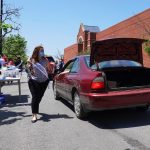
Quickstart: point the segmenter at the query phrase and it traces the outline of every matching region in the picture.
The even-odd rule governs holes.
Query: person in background
[[[13,59],[9,58],[6,66],[9,68],[10,67],[15,65]],[[13,81],[7,81],[8,84],[13,83]]]
[[[19,71],[22,72],[23,68],[23,61],[22,61],[20,56],[17,56],[17,58],[15,62],[14,63],[17,68],[21,70]]]
[[[27,65],[29,69],[28,74],[28,79],[29,77],[28,84],[32,97],[31,107],[32,111],[32,123],[36,122],[37,120],[37,115],[39,112],[39,105],[45,92],[49,82],[48,74],[50,70],[49,63],[45,56],[44,52],[44,48],[41,46],[36,46],[34,50],[32,56],[28,61],[28,65]]]
[[[13,60],[10,58],[8,61],[7,65],[10,66],[14,66],[15,65]]]
[[[6,55],[4,54],[2,54],[2,57],[4,60],[6,64],[8,61],[8,59]]]
[[[4,65],[5,66],[6,63],[1,54],[0,56],[0,67],[1,69]]]
[[[62,57],[59,62],[59,71],[61,71],[64,65],[64,62]]]
[[[55,76],[58,72],[59,70],[59,64],[57,60],[55,62],[54,74]]]

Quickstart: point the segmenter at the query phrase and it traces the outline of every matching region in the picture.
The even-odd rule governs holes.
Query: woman
[[[49,82],[48,75],[49,70],[50,70],[49,66],[49,62],[48,61],[45,57],[44,52],[44,48],[41,46],[36,46],[34,50],[32,56],[28,62],[28,66],[30,71],[28,75],[29,79],[28,83],[29,87],[32,97],[31,107],[32,111],[32,123],[36,122],[37,120],[37,115],[39,112],[39,105],[41,101],[47,87]]]

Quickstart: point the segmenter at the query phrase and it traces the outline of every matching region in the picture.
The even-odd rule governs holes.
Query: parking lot
[[[23,73],[21,81],[21,85],[22,93],[21,100],[19,100],[18,95],[18,85],[5,86],[1,88],[6,97],[6,102],[2,105],[0,105],[0,150],[65,150],[149,150],[150,148],[149,136],[150,130],[150,110],[144,113],[138,111],[134,109],[112,110],[111,111],[95,112],[91,113],[89,117],[85,121],[77,119],[74,113],[72,106],[65,101],[58,101],[54,100],[52,88],[50,83],[48,88],[40,105],[40,113],[38,117],[38,120],[35,124],[31,123],[31,110],[30,108],[31,96],[28,88],[26,75],[27,74]]]

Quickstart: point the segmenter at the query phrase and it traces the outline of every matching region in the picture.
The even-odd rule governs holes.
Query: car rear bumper
[[[100,110],[115,109],[120,108],[133,107],[137,106],[150,104],[150,88],[144,89],[138,89],[122,91],[116,91],[104,93],[80,93],[80,95],[82,103],[86,109],[91,110]]]

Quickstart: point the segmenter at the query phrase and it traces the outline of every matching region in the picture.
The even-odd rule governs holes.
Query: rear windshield
[[[112,60],[108,61],[105,61],[101,62],[98,64],[100,68],[104,68],[117,67],[139,67],[142,65],[139,63],[134,61],[126,60]]]
[[[143,66],[139,63],[134,61],[128,60],[111,60],[109,61],[103,61],[99,63],[98,62],[98,67],[101,69],[106,68],[121,67],[139,67]],[[89,68],[90,61],[90,57],[86,57],[86,63]],[[96,69],[97,67],[97,65],[95,64],[94,65],[93,64],[91,68],[93,69]]]

